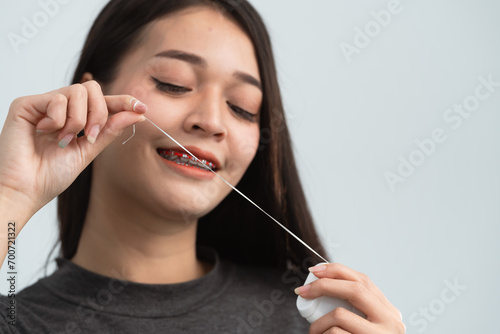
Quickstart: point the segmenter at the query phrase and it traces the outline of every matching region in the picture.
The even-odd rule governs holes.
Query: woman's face
[[[113,83],[103,88],[106,94],[130,94],[148,105],[146,116],[198,157],[212,162],[218,174],[234,185],[239,182],[256,153],[259,140],[259,115],[262,98],[259,71],[252,42],[237,25],[213,9],[202,7],[192,7],[151,24],[146,29],[140,43],[129,52],[119,66],[117,76]],[[111,210],[120,210],[120,214],[134,215],[146,213],[156,218],[183,221],[193,221],[210,211],[232,190],[210,171],[198,169],[185,160],[181,161],[175,153],[186,154],[183,150],[146,120],[137,125],[135,136],[125,145],[121,143],[132,134],[132,129],[127,130],[116,140],[94,161],[92,192],[96,192],[100,202]],[[188,165],[177,164],[186,161]]]

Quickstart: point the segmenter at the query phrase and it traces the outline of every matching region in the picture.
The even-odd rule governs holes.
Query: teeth
[[[195,160],[190,156],[186,154],[182,154],[182,156],[176,155],[174,151],[170,150],[160,150],[159,152],[162,157],[168,160],[175,162],[180,165],[188,166],[207,171],[210,171],[203,164],[212,169],[216,168],[214,164],[208,161],[204,160],[199,160],[203,163],[201,163]]]

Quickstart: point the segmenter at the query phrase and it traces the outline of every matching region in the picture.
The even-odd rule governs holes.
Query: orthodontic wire
[[[262,212],[270,218],[283,229],[297,240],[304,246],[320,258],[328,263],[330,262],[318,253],[311,247],[292,232],[277,220],[260,207],[245,195],[227,181],[203,162],[199,159],[176,140],[152,121],[148,118],[144,116],[147,121],[148,121],[176,144],[184,150],[197,161],[203,165],[214,174],[218,177],[231,188],[252,204]],[[136,131],[134,123],[132,136],[122,143],[122,145],[126,144],[127,142],[135,136]]]

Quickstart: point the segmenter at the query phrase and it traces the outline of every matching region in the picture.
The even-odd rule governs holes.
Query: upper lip
[[[221,167],[220,161],[217,159],[215,155],[208,151],[202,150],[202,149],[195,146],[189,146],[183,145],[186,149],[199,159],[202,160],[206,160],[215,164],[216,168],[216,169],[220,169]],[[180,147],[176,146],[172,147],[161,147],[158,149],[163,150],[171,150],[187,154],[189,157],[189,154],[184,150]]]

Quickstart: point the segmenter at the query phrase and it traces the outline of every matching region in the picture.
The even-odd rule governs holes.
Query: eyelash
[[[157,89],[163,92],[166,92],[170,94],[176,95],[180,95],[191,91],[192,90],[184,87],[178,86],[163,82],[153,77],[152,78],[156,84]],[[252,122],[256,122],[258,118],[258,115],[253,114],[239,107],[227,102],[228,107],[234,112],[238,114],[241,117],[247,120]]]
[[[239,115],[245,119],[252,122],[257,122],[258,116],[236,106],[231,104],[232,103],[227,102],[227,104],[231,110],[232,110]]]
[[[161,91],[169,93],[175,95],[180,95],[187,92],[190,92],[191,90],[187,88],[166,83],[162,82],[155,78],[151,78],[155,81],[157,89]]]

